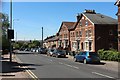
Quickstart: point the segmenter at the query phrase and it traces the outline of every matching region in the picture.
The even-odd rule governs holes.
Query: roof
[[[98,13],[94,14],[87,13],[83,13],[83,15],[84,15],[89,19],[95,24],[117,24],[118,22],[116,21],[118,20],[111,17]]]
[[[76,23],[74,22],[63,22],[64,26],[65,24],[68,29],[71,29],[75,26],[72,26]]]
[[[117,0],[115,4],[115,5],[119,6],[117,5],[120,5],[120,0]]]
[[[60,32],[61,29],[63,24],[68,28],[69,31],[70,29],[74,28],[74,26],[75,22],[64,22],[66,21],[62,22],[62,23],[58,32]]]
[[[53,35],[54,36],[51,36],[45,39],[44,41],[47,42],[54,41],[58,40],[58,37]]]
[[[74,23],[73,27],[74,28],[70,30],[74,30],[77,26],[77,25],[81,19],[83,17],[81,16],[86,16],[93,24],[106,25],[106,24],[109,25],[117,25],[118,23],[117,19],[115,19],[111,17],[98,13],[97,13],[93,10],[94,11],[90,10],[86,10],[85,12],[78,14],[79,18],[77,21],[77,22]]]

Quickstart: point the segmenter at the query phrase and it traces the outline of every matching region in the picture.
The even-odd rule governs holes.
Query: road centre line
[[[79,67],[73,66],[74,68],[79,69]]]
[[[64,65],[77,69],[79,69],[79,67],[73,66],[68,64],[64,64]]]
[[[115,79],[116,78],[106,75],[96,72],[91,72],[94,74],[98,75],[109,78]]]
[[[23,67],[28,74],[35,80],[38,80],[38,77],[30,70],[25,68],[29,68],[24,66]],[[21,63],[24,63],[15,55],[16,59],[15,57],[15,60]]]
[[[64,64],[61,62],[59,62],[59,64]]]

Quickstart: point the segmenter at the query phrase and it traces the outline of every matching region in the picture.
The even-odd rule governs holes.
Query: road
[[[17,59],[24,64],[25,67],[29,67],[30,70],[29,70],[32,75],[30,76],[37,78],[68,78],[77,79],[82,78],[82,79],[86,78],[87,79],[91,78],[96,80],[100,79],[103,80],[107,80],[107,79],[109,80],[114,79],[116,80],[118,77],[118,72],[108,71],[108,70],[93,66],[90,65],[92,64],[85,64],[77,62],[72,61],[67,58],[59,58],[51,57],[41,54],[37,54],[26,52],[18,52],[18,54],[16,54]]]

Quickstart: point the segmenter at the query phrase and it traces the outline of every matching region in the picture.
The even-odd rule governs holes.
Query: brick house
[[[112,48],[117,49],[117,44],[118,46],[117,39],[117,20],[112,18],[99,13],[97,13],[93,10],[84,10],[86,11],[80,14],[79,13],[77,17],[77,21],[74,25],[74,29],[73,27],[70,31],[70,35],[71,49],[73,51],[81,50],[82,51],[93,51],[95,52],[100,49],[107,49],[105,50]]]
[[[58,45],[64,48],[69,48],[69,51],[70,49],[69,45],[70,47],[70,29],[72,29],[74,24],[76,23],[74,22],[62,22],[62,23],[59,29],[58,34],[59,36]]]
[[[44,45],[43,43],[44,47],[49,48],[54,48],[52,47],[57,48],[58,46],[58,36],[56,35],[51,36],[47,37],[44,41]]]
[[[120,0],[116,0],[118,1],[114,4],[117,6],[118,6],[118,10],[117,14],[118,18],[118,51],[120,51]]]

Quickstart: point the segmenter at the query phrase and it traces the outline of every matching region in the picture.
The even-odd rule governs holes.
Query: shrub
[[[102,61],[103,60],[115,61],[119,61],[120,63],[120,52],[117,52],[117,51],[113,49],[109,50],[100,49],[99,51],[98,49],[98,53]]]

